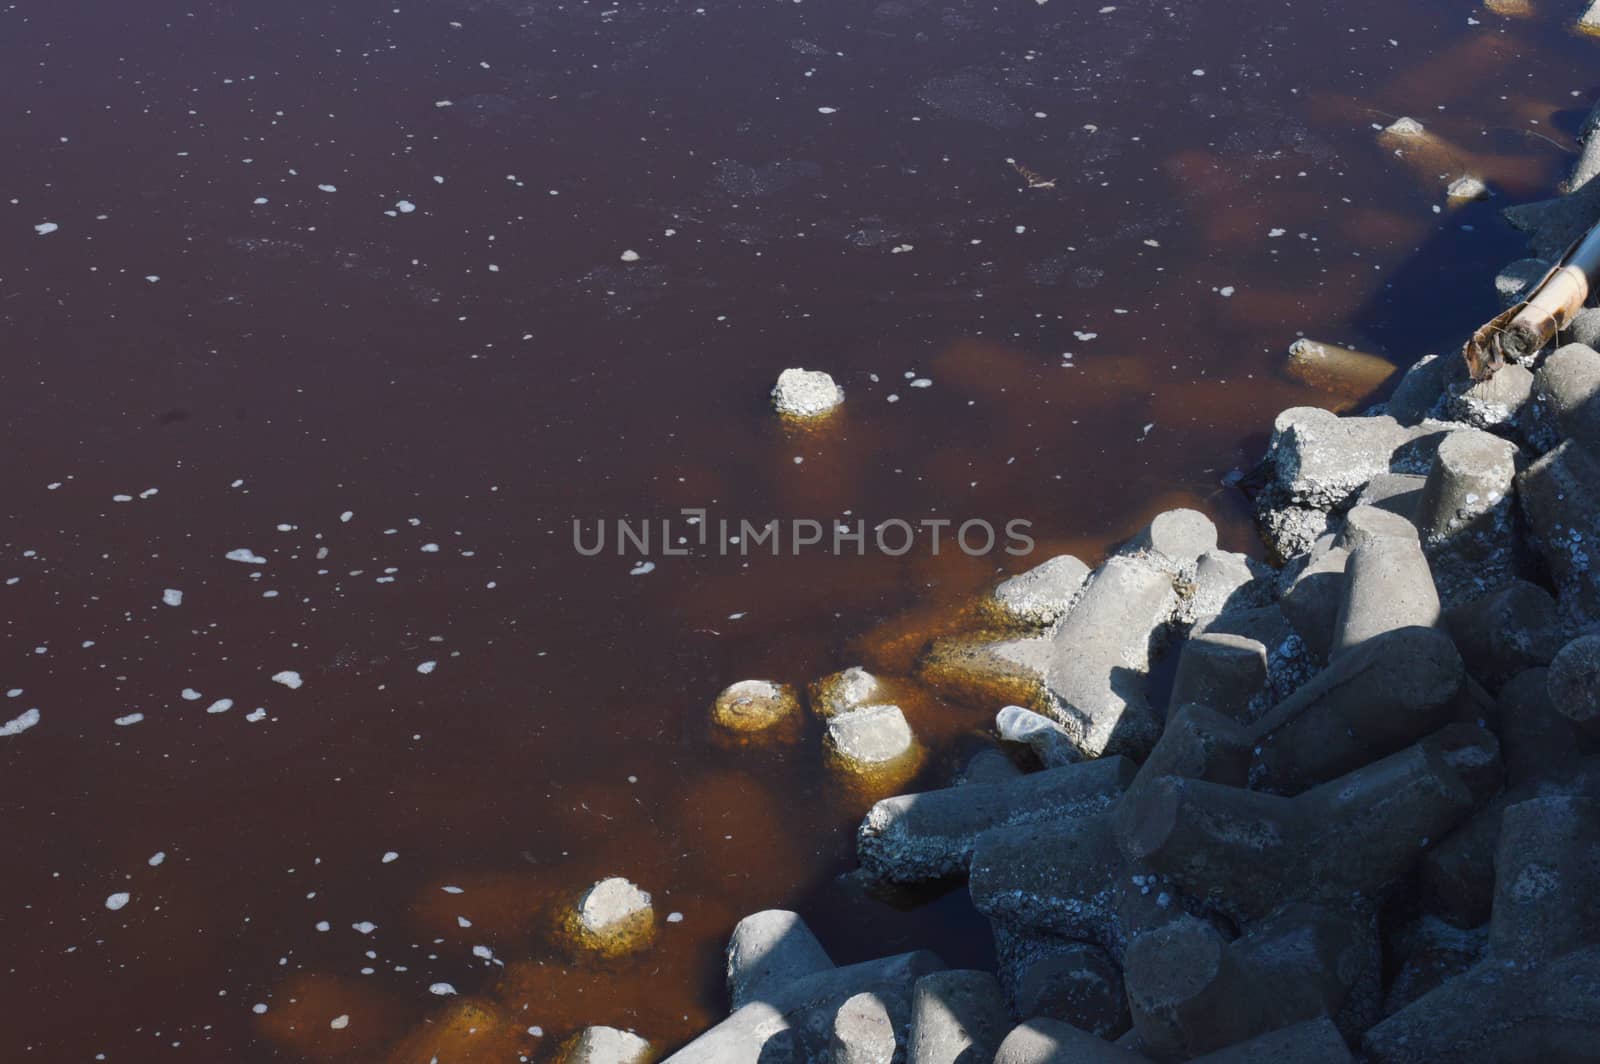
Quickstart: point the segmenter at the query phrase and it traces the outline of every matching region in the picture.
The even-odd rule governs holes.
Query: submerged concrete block
[[[585,1029],[560,1051],[560,1064],[647,1064],[655,1054],[651,1043],[633,1032],[605,1026],[592,1026]]]

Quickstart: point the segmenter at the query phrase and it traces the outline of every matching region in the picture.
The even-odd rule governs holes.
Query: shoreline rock
[[[931,955],[909,954],[839,970],[794,914],[760,913],[739,924],[728,952],[735,1013],[669,1059],[687,1064],[777,1060],[885,1064],[1065,1064],[1069,1061],[1349,1062],[1356,1047],[1374,1064],[1593,1058],[1600,1033],[1600,641],[1600,352],[1600,308],[1573,322],[1575,341],[1473,383],[1453,355],[1427,356],[1405,372],[1387,403],[1354,417],[1302,406],[1280,413],[1254,484],[1258,530],[1280,567],[1272,571],[1218,547],[1215,525],[1194,510],[1166,511],[1094,569],[1066,555],[1007,580],[920,654],[915,674],[944,697],[996,712],[995,731],[1018,761],[988,747],[989,765],[949,788],[877,800],[858,829],[857,854],[866,880],[903,886],[959,881],[994,933],[997,972],[941,972]],[[1598,107],[1568,197],[1505,212],[1530,233],[1534,258],[1508,267],[1496,282],[1511,297],[1600,212]],[[836,750],[853,748],[843,732],[877,713],[899,749],[915,740],[892,722],[880,680],[856,668],[814,684],[810,699]],[[1298,372],[1315,376],[1346,355],[1301,345]],[[1419,143],[1430,134],[1403,119],[1382,136]],[[1165,700],[1150,680],[1165,655],[1176,671]],[[1385,367],[1362,357],[1355,368],[1377,381]]]

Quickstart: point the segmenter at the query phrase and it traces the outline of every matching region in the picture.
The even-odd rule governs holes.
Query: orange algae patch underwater
[[[381,1053],[405,1027],[414,1012],[395,997],[379,991],[365,981],[329,974],[308,974],[291,977],[271,995],[268,1011],[254,1018],[257,1030],[270,1041],[295,1055],[295,1059],[311,1062],[366,1062],[382,1059]]]
[[[435,1060],[442,1064],[502,1064],[528,1058],[540,1040],[529,1034],[511,1013],[491,1002],[467,999],[451,1003],[441,1012],[425,1019],[394,1047],[384,1059],[388,1064],[424,1064]]]

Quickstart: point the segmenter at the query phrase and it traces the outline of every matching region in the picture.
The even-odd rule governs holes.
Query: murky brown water
[[[720,945],[741,913],[798,906],[840,961],[929,944],[955,963],[984,964],[988,938],[959,893],[901,912],[838,885],[864,803],[823,771],[816,734],[767,752],[719,746],[704,722],[715,691],[748,675],[801,683],[862,659],[889,669],[953,606],[1026,559],[943,555],[654,558],[576,556],[570,521],[671,516],[690,506],[723,518],[1028,518],[1044,551],[1097,554],[1156,510],[1187,501],[1218,515],[1229,547],[1252,547],[1243,505],[1220,480],[1257,456],[1275,411],[1323,398],[1279,376],[1282,349],[1300,332],[1405,359],[1456,340],[1490,310],[1489,276],[1518,246],[1495,209],[1553,185],[1593,91],[1593,43],[1567,34],[1565,8],[1510,22],[1465,3],[1146,3],[616,5],[523,3],[21,4],[1,8],[0,397],[5,437],[0,725],[38,709],[38,726],[0,739],[1,1060],[391,1061],[537,1058],[585,1022],[616,1023],[672,1044],[721,1013]],[[551,910],[608,873],[630,876],[681,917],[641,960],[573,964],[550,938]],[[817,437],[786,434],[764,396],[786,365],[828,368],[850,395],[840,422]],[[924,781],[943,781],[994,707],[907,706],[931,754]],[[1396,159],[1372,128],[1404,112],[1421,118],[1446,146]],[[1495,185],[1498,201],[1444,211],[1443,180],[1464,167]],[[1056,184],[1032,190],[1008,160]]]

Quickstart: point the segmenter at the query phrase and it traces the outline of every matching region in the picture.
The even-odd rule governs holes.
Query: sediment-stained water
[[[1451,347],[1492,311],[1491,273],[1520,246],[1497,209],[1551,192],[1594,95],[1593,48],[1552,5],[1512,19],[1470,3],[922,3],[240,3],[16,3],[0,8],[0,404],[6,430],[0,562],[0,937],[4,1060],[442,1061],[540,1059],[585,1023],[612,1023],[672,1046],[724,1010],[720,949],[737,917],[762,907],[800,908],[839,961],[930,945],[952,963],[984,963],[988,940],[960,890],[932,899],[873,900],[841,881],[870,792],[827,768],[816,723],[772,746],[718,740],[707,723],[716,692],[746,677],[800,685],[857,662],[894,674],[986,585],[1065,549],[1095,558],[1162,507],[1199,504],[1221,521],[1227,547],[1258,550],[1229,474],[1253,463],[1280,408],[1361,402],[1286,375],[1284,351],[1300,335],[1405,361]],[[714,550],[699,535],[721,521],[879,522],[1031,521],[1032,555],[934,550],[926,532],[909,552]],[[658,923],[648,950],[607,961],[574,958],[559,933],[565,909],[608,874],[651,892]],[[900,701],[924,751],[920,779],[942,782],[974,747],[996,707],[945,705],[904,683]],[[841,413],[809,432],[779,422],[765,396],[785,366],[827,369],[847,393]],[[677,521],[672,543],[580,554],[572,524]],[[1488,182],[1489,201],[1450,201],[1445,188],[1463,174]],[[1379,136],[1400,115],[1423,123],[1423,138]]]

